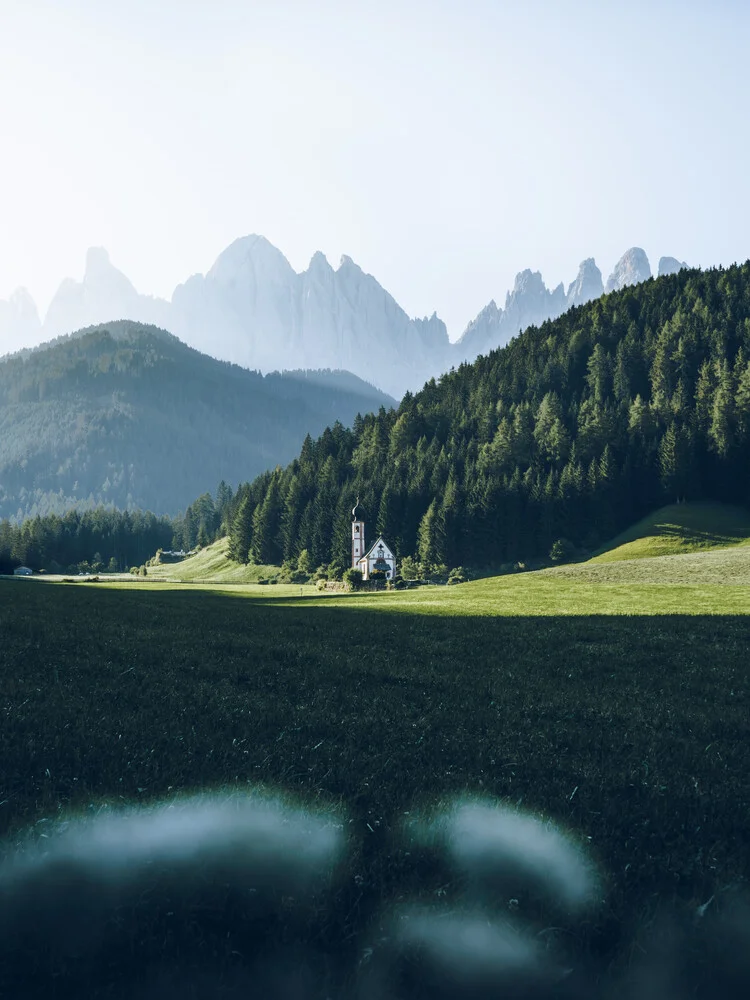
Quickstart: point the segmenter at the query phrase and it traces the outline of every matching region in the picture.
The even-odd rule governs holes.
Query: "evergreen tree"
[[[436,498],[431,503],[420,523],[418,535],[418,556],[423,567],[427,567],[426,572],[430,572],[433,566],[445,563],[445,534],[441,506]]]
[[[231,559],[241,563],[247,563],[252,539],[253,509],[249,496],[245,495],[242,499],[232,521],[229,538],[229,554]]]

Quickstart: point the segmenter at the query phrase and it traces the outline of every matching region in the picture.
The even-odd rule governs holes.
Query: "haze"
[[[113,3],[0,0],[0,299],[24,284],[44,311],[63,276],[81,277],[87,246],[103,245],[140,291],[166,297],[190,273],[206,270],[224,247],[245,232],[263,233],[301,270],[319,248],[334,262],[345,252],[376,277],[413,316],[439,312],[454,339],[490,297],[501,300],[521,267],[540,268],[548,285],[573,279],[579,260],[594,254],[605,276],[626,246],[643,246],[654,264],[665,253],[704,267],[748,258],[750,212],[746,195],[747,127],[749,10],[743,3],[632,3],[617,8],[591,3],[381,3],[377,5],[161,1]]]

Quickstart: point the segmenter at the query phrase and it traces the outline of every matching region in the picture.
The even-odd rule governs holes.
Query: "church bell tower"
[[[357,501],[352,511],[352,568],[358,568],[359,561],[365,554],[365,524],[361,517],[361,510],[359,506],[359,497],[357,497]]]

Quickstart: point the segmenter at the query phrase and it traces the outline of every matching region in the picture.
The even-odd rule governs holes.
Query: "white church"
[[[357,501],[352,511],[352,568],[361,570],[363,580],[371,579],[373,571],[382,571],[386,579],[391,580],[396,576],[396,557],[383,538],[379,536],[369,550],[365,548],[365,523],[362,518],[359,506],[359,497]]]

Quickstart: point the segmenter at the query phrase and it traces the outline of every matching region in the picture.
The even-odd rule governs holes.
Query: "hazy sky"
[[[518,269],[540,269],[548,285],[573,279],[580,259],[593,254],[606,276],[618,256],[632,244],[644,247],[653,265],[665,253],[704,267],[750,257],[750,59],[750,2],[729,0],[626,3],[378,0],[374,3],[213,0],[0,0],[0,298],[20,284],[29,288],[43,312],[63,276],[82,277],[86,247],[101,244],[141,292],[169,297],[176,283],[210,266],[218,253],[236,237],[253,232],[266,235],[300,271],[319,248],[335,266],[344,252],[375,276],[412,316],[439,311],[454,339],[491,297],[502,300]]]

